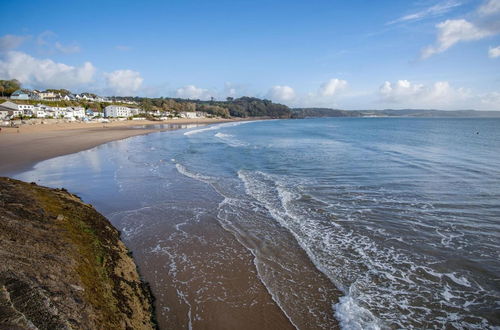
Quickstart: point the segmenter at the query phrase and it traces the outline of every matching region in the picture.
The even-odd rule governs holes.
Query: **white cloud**
[[[95,67],[89,62],[85,62],[81,67],[75,67],[61,63],[57,63],[49,59],[37,59],[25,53],[16,51],[8,51],[0,60],[0,76],[5,79],[17,79],[23,84],[29,85],[35,88],[69,88],[78,87],[86,84],[92,81],[95,71]]]
[[[495,58],[500,57],[500,46],[499,46],[492,48],[490,46],[488,53],[489,57],[491,58]]]
[[[109,90],[116,95],[131,95],[135,92],[139,90],[142,84],[143,80],[139,72],[134,71],[130,70],[117,70],[110,73],[105,73],[106,85]]]
[[[426,47],[422,52],[422,58],[427,58],[435,54],[443,52],[458,42],[477,40],[481,39],[492,34],[492,32],[477,27],[473,24],[464,19],[459,19],[455,20],[447,20],[436,25],[438,31],[437,40],[435,45]]]
[[[237,97],[247,92],[245,86],[241,84],[237,84],[230,82],[225,82],[224,87],[224,89],[222,95],[226,97]]]
[[[407,80],[400,80],[395,83],[386,81],[379,89],[379,95],[383,103],[390,103],[397,104],[404,107],[416,107],[420,108],[424,107],[441,108],[460,106],[464,100],[472,98],[469,90],[462,88],[453,88],[448,82],[444,81],[437,82],[429,86],[413,83]]]
[[[187,85],[176,90],[176,96],[181,98],[196,99],[207,99],[211,97],[211,95],[207,89],[200,88],[195,86],[196,85]]]
[[[406,80],[398,80],[395,84],[388,81],[385,81],[383,85],[379,89],[379,94],[385,101],[390,102],[394,102],[396,103],[404,100],[408,98],[409,96],[412,97],[416,95],[422,91],[424,85],[418,84],[413,84]]]
[[[459,19],[447,20],[436,25],[437,31],[437,35],[435,44],[422,49],[421,58],[425,59],[435,54],[442,53],[457,43],[478,40],[500,33],[500,0],[486,0],[477,10],[469,15],[473,20]]]
[[[0,37],[0,51],[6,51],[14,49],[19,47],[28,37],[29,36],[20,36],[7,34],[6,36]]]
[[[285,85],[281,86],[282,85],[276,85],[271,88],[268,93],[268,97],[273,100],[275,100],[281,102],[291,101],[295,99],[296,98],[296,94],[293,88]]]
[[[490,0],[486,1],[479,7],[477,11],[480,15],[484,15],[484,16],[488,15],[492,15],[498,13],[500,13],[500,0]]]
[[[333,96],[343,89],[347,86],[347,81],[335,78],[326,82],[321,85],[319,91],[318,95],[325,97],[329,97]]]
[[[70,45],[64,45],[58,42],[57,41],[54,45],[55,49],[62,53],[68,54],[81,52],[79,51],[81,50],[80,47],[76,44],[74,43]]]
[[[484,109],[491,110],[500,110],[500,92],[491,92],[486,94],[485,94],[480,97],[480,102],[484,105]]]
[[[462,3],[455,1],[445,1],[447,2],[440,3],[417,12],[403,16],[397,19],[387,23],[387,25],[411,21],[416,21],[424,19],[428,17],[434,17],[442,15],[448,12],[454,8],[460,6]]]

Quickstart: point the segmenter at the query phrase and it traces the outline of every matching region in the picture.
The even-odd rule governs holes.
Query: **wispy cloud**
[[[49,54],[59,53],[68,54],[77,53],[81,51],[80,46],[75,42],[66,45],[58,41],[54,41],[57,39],[57,34],[50,30],[46,30],[38,35],[36,39],[36,43],[39,48],[39,50],[42,54],[51,55]]]
[[[0,51],[5,51],[14,49],[19,47],[25,40],[29,38],[29,36],[24,36],[7,34],[6,36],[0,37]]]
[[[500,33],[500,0],[486,0],[475,12],[471,13],[472,20],[463,19],[450,19],[436,25],[437,33],[436,42],[432,45],[425,47],[421,53],[421,58],[424,59],[428,58],[435,54],[442,53],[457,43],[478,40]]]
[[[55,49],[62,53],[66,54],[77,53],[81,51],[80,46],[75,43],[67,45],[64,45],[59,42],[56,42],[54,45]]]
[[[490,46],[488,53],[489,57],[492,58],[496,58],[500,57],[500,46],[499,46],[492,48]]]
[[[436,43],[435,45],[429,46],[423,50],[421,56],[423,60],[435,54],[444,52],[458,42],[478,40],[483,38],[492,34],[492,32],[478,27],[464,19],[459,19],[455,20],[447,20],[436,25],[438,32]]]
[[[500,12],[500,1],[498,0],[488,0],[483,3],[477,10],[480,15],[490,15],[495,14]]]
[[[213,96],[212,95],[208,89],[201,88],[194,85],[189,85],[176,89],[175,94],[178,97],[192,99],[208,99]]]
[[[389,22],[385,25],[390,25],[394,24],[407,22],[416,21],[431,17],[437,17],[445,14],[457,7],[461,6],[462,2],[454,1],[449,0],[451,1],[446,1],[413,13],[405,15],[399,18]]]

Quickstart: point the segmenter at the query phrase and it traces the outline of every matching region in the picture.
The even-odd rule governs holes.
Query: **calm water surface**
[[[168,221],[159,216],[176,205],[190,205],[188,201],[203,198],[204,202],[191,206],[200,214],[210,214],[247,249],[253,254],[256,272],[271,295],[293,324],[302,329],[306,318],[313,328],[328,328],[333,317],[346,329],[369,328],[493,328],[500,325],[500,119],[331,118],[327,119],[283,120],[222,124],[147,135],[110,143],[87,151],[42,162],[31,171],[19,174],[17,178],[53,186],[64,186],[92,203],[121,229],[126,240],[140,234],[153,221]],[[176,267],[189,265],[189,260],[164,249],[160,240],[156,248],[147,253],[168,253]],[[340,299],[332,298],[330,286],[341,291]],[[313,272],[321,273],[329,282],[323,285]],[[164,271],[175,277],[171,267]]]

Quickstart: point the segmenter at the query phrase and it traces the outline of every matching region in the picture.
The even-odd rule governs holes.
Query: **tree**
[[[3,90],[2,92],[2,96],[9,96],[17,90],[21,88],[21,85],[19,81],[15,79],[11,79],[13,80],[0,80],[0,86],[2,86]]]
[[[153,109],[153,105],[150,99],[143,99],[141,103],[141,107],[146,111],[151,111]]]

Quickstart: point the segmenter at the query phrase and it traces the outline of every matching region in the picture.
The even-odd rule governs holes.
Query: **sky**
[[[0,0],[3,14],[0,23],[0,79],[17,79],[27,88],[65,88],[75,92],[93,92],[104,96],[121,95],[202,99],[250,96],[265,98],[294,107],[325,107],[347,109],[391,109],[411,108],[500,110],[500,0],[357,0],[217,1],[172,0],[156,1],[24,1]]]

